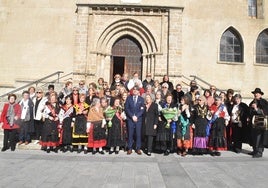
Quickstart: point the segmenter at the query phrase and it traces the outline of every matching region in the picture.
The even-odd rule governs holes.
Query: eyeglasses
[[[121,86],[118,84],[116,84],[116,86]]]
[[[44,93],[42,92],[35,92],[38,94]]]
[[[212,90],[216,90],[216,88],[209,88]]]
[[[84,83],[79,83],[79,85],[84,85]]]

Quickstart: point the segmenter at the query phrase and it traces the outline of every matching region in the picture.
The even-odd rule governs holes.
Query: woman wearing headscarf
[[[104,154],[102,147],[106,146],[106,142],[105,127],[106,121],[104,117],[104,113],[101,107],[100,100],[99,98],[94,98],[91,105],[88,115],[87,119],[88,123],[87,121],[88,142],[88,145],[86,145],[90,148],[93,148],[92,154],[96,154],[98,148],[100,154]]]

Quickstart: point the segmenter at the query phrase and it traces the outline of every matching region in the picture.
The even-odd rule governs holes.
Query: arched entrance
[[[133,37],[129,35],[126,35],[121,37],[113,44],[112,49],[112,59],[111,80],[113,80],[113,76],[116,74],[120,74],[121,75],[124,73],[129,73],[129,75],[131,75],[135,72],[137,72],[140,76],[141,78],[142,68],[142,52],[143,54],[142,48],[139,42]]]

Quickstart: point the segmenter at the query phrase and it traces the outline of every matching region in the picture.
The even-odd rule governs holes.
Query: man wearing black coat
[[[253,143],[252,141],[253,152],[251,153],[253,157],[254,158],[258,158],[262,157],[262,156],[264,149],[265,146],[268,146],[268,131],[257,127],[253,126],[252,131],[252,137]],[[255,116],[255,117],[259,115],[268,115],[268,102],[264,99],[262,97],[263,93],[260,88],[256,88],[253,92],[252,90],[252,94],[254,94],[254,100],[250,103],[249,108],[250,106],[250,117],[252,125],[256,122],[252,122],[253,117]]]

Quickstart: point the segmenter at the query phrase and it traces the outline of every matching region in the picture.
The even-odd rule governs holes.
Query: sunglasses
[[[166,87],[161,87],[164,88],[168,88]]]
[[[42,92],[35,92],[38,94],[44,93]]]
[[[72,90],[75,91],[79,91],[77,90]]]

